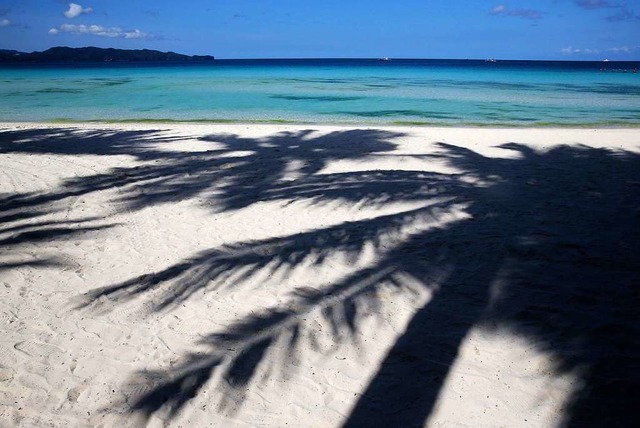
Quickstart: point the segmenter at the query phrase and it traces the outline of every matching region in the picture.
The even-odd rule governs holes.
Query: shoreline
[[[182,126],[204,126],[208,125],[215,126],[264,126],[275,127],[282,126],[307,127],[338,128],[405,128],[428,129],[493,129],[525,131],[530,130],[561,130],[565,131],[576,130],[633,130],[640,128],[640,124],[615,124],[611,125],[595,124],[577,125],[579,124],[564,125],[555,123],[534,126],[528,125],[488,124],[473,123],[469,124],[454,124],[450,125],[438,123],[406,122],[371,123],[365,122],[350,123],[332,122],[312,122],[277,120],[272,121],[266,120],[245,121],[241,120],[208,120],[150,119],[124,119],[120,120],[55,120],[33,121],[14,121],[0,120],[0,126],[8,128],[15,126],[26,126],[30,127],[41,126],[59,127],[68,126],[84,127],[107,126],[121,127],[132,126],[149,126],[157,124],[181,127]]]

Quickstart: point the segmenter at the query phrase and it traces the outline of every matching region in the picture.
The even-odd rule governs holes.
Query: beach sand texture
[[[629,424],[640,380],[638,298],[640,279],[640,134],[637,129],[505,129],[249,125],[105,124],[53,125],[0,123],[0,425],[25,427],[102,426],[330,427],[497,426],[608,426]]]

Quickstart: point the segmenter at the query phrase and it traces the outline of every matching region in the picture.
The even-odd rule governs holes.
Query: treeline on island
[[[73,62],[161,62],[165,61],[170,62],[203,62],[215,60],[214,56],[206,55],[196,55],[192,56],[180,54],[173,52],[164,52],[146,49],[136,50],[132,50],[109,48],[86,47],[80,48],[58,47],[54,47],[41,52],[33,52],[29,53],[12,50],[0,50],[0,62],[9,63],[23,62],[40,63]]]

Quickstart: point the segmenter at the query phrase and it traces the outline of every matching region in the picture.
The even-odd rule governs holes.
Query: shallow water
[[[78,66],[4,66],[0,68],[0,121],[149,121],[164,120],[187,121],[292,122],[362,124],[408,124],[510,126],[640,126],[640,73],[634,72],[640,63],[500,61],[496,62],[452,60],[219,60],[209,64],[94,64]]]

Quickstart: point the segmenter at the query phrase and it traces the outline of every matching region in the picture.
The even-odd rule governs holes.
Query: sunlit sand
[[[547,426],[590,423],[632,409],[632,385],[638,386],[637,353],[638,323],[633,323],[640,273],[640,133],[635,129],[506,129],[252,125],[105,124],[55,125],[5,123],[0,132],[0,426],[44,426],[192,426]]]

